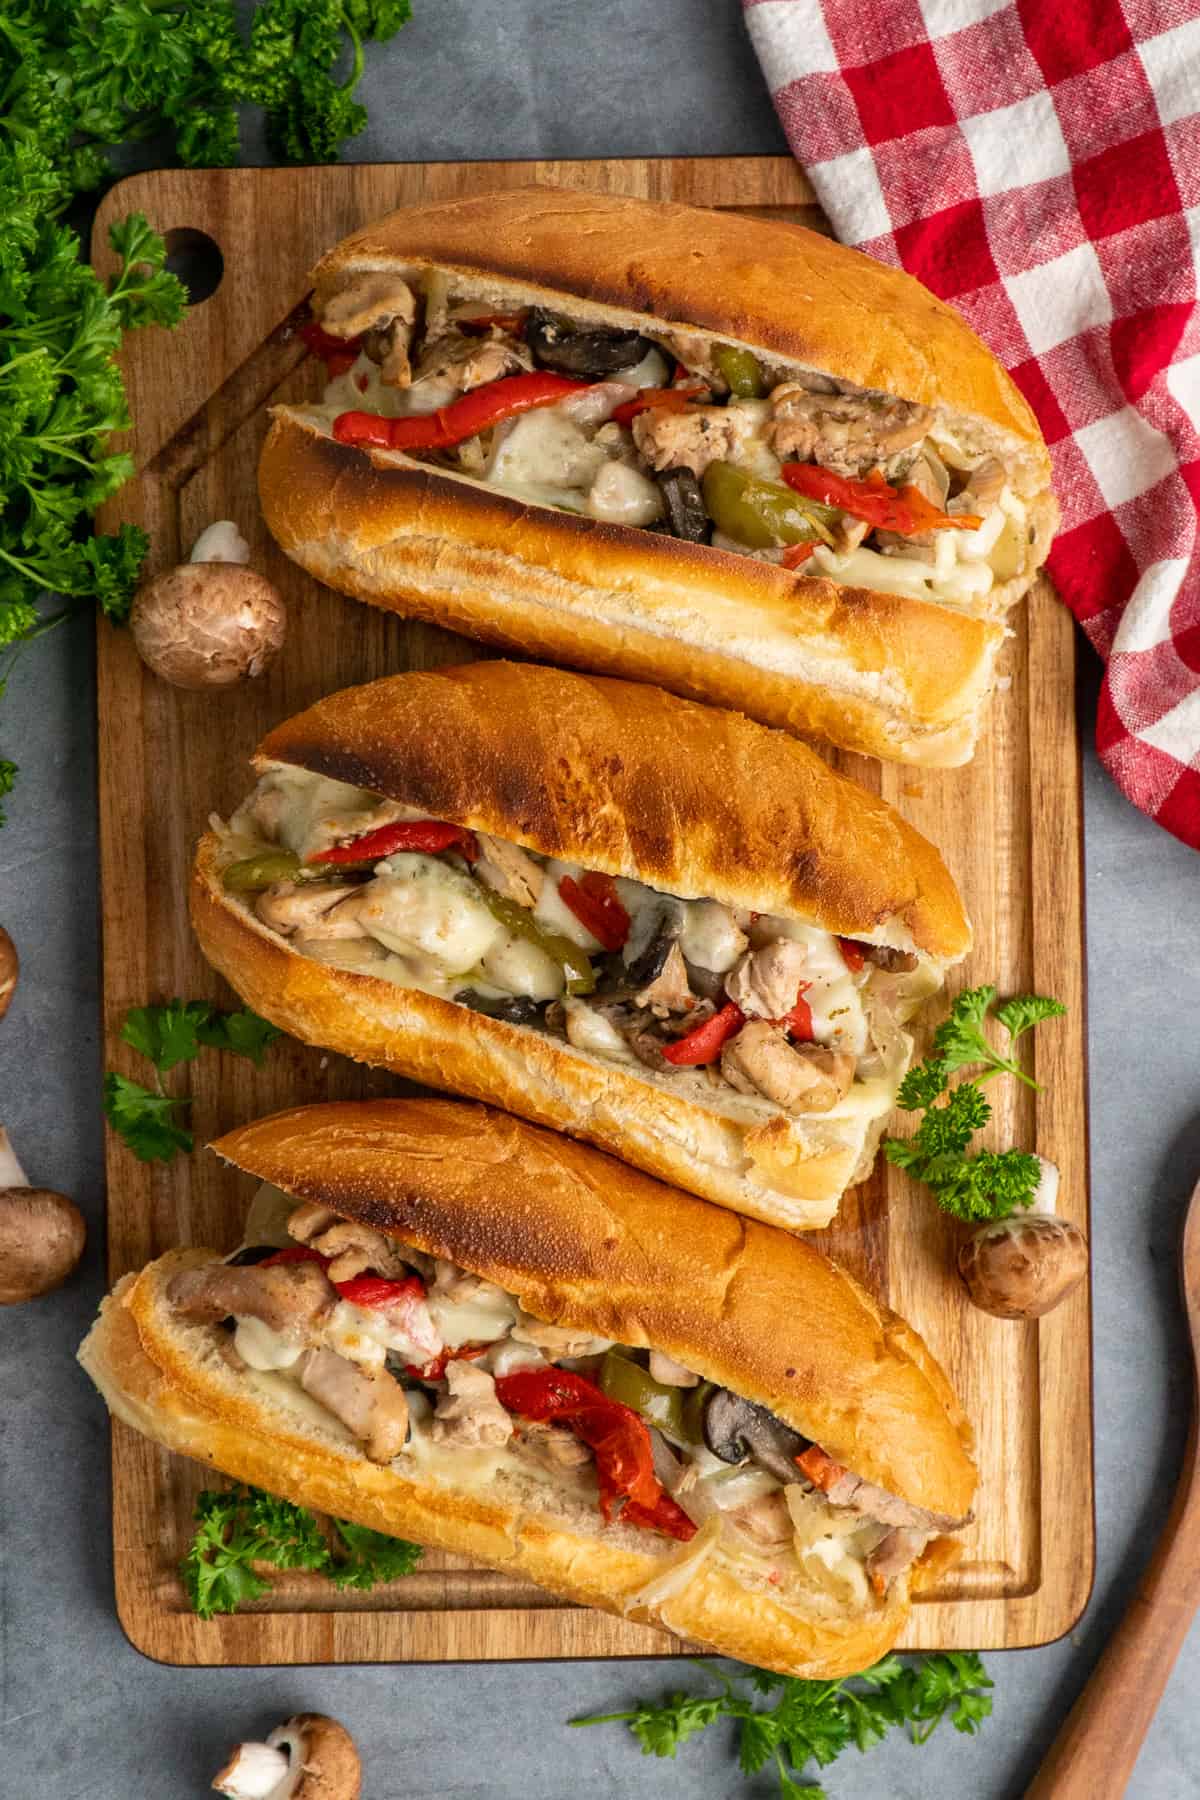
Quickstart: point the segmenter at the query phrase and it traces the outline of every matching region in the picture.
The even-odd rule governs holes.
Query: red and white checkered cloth
[[[1185,842],[1200,848],[1200,313],[1197,307],[1197,253],[1200,248],[1200,0],[745,0],[747,23],[789,140],[841,240],[908,270],[960,310],[1009,369],[1035,411],[1051,450],[1062,524],[1048,567],[1058,590],[1108,665],[1096,724],[1100,758],[1129,799]]]

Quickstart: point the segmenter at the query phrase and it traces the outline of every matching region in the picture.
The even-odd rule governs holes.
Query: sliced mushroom
[[[472,989],[463,989],[455,993],[454,1001],[485,1016],[515,1025],[529,1025],[538,1019],[539,1003],[530,998],[521,996],[489,996]]]
[[[532,308],[525,324],[525,338],[539,366],[575,375],[606,375],[635,366],[656,347],[648,338],[629,330],[577,329],[568,321],[545,309]]]
[[[665,469],[656,477],[666,510],[666,515],[672,536],[688,542],[699,543],[707,542],[711,536],[712,522],[705,507],[699,482],[690,468],[680,465]]]
[[[786,1425],[766,1408],[734,1394],[720,1387],[709,1399],[703,1415],[703,1430],[705,1442],[710,1451],[724,1462],[738,1463],[750,1458],[786,1484],[799,1480],[795,1458],[809,1446],[810,1441]]]
[[[654,981],[662,972],[672,949],[683,933],[686,917],[684,906],[680,901],[667,896],[656,896],[637,911],[622,953],[631,982],[640,988]]]

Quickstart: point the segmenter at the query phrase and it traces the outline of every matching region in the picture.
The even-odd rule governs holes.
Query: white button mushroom
[[[266,578],[235,561],[202,561],[185,564],[154,577],[136,595],[130,617],[133,640],[145,663],[163,679],[187,690],[226,686],[263,674],[283,646],[286,629],[286,610],[278,590]]]
[[[297,1715],[270,1733],[266,1743],[247,1742],[235,1746],[226,1765],[212,1781],[212,1788],[232,1800],[361,1800],[361,1763],[352,1738],[340,1723],[323,1714]]]
[[[7,1014],[16,986],[19,972],[18,954],[9,933],[0,926],[0,1020]]]
[[[71,1200],[58,1192],[31,1187],[9,1142],[7,1132],[0,1128],[0,1305],[18,1304],[56,1289],[66,1280],[80,1260],[86,1239],[85,1221]]]
[[[1039,1318],[1057,1306],[1084,1278],[1088,1264],[1088,1246],[1081,1232],[1073,1224],[1041,1212],[987,1222],[975,1231],[960,1248],[957,1265],[972,1302],[983,1311],[1008,1320]]]

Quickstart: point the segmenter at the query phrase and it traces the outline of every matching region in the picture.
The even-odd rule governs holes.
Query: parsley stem
[[[567,1721],[568,1725],[573,1728],[585,1727],[612,1722],[627,1722],[637,1717],[637,1713],[633,1711],[624,1711],[601,1715],[592,1715]]]

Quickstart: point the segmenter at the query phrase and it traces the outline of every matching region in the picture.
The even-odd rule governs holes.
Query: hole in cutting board
[[[179,279],[187,291],[189,304],[196,305],[208,299],[218,288],[223,277],[224,259],[218,244],[207,233],[195,228],[175,228],[165,234],[166,254],[165,267]]]

